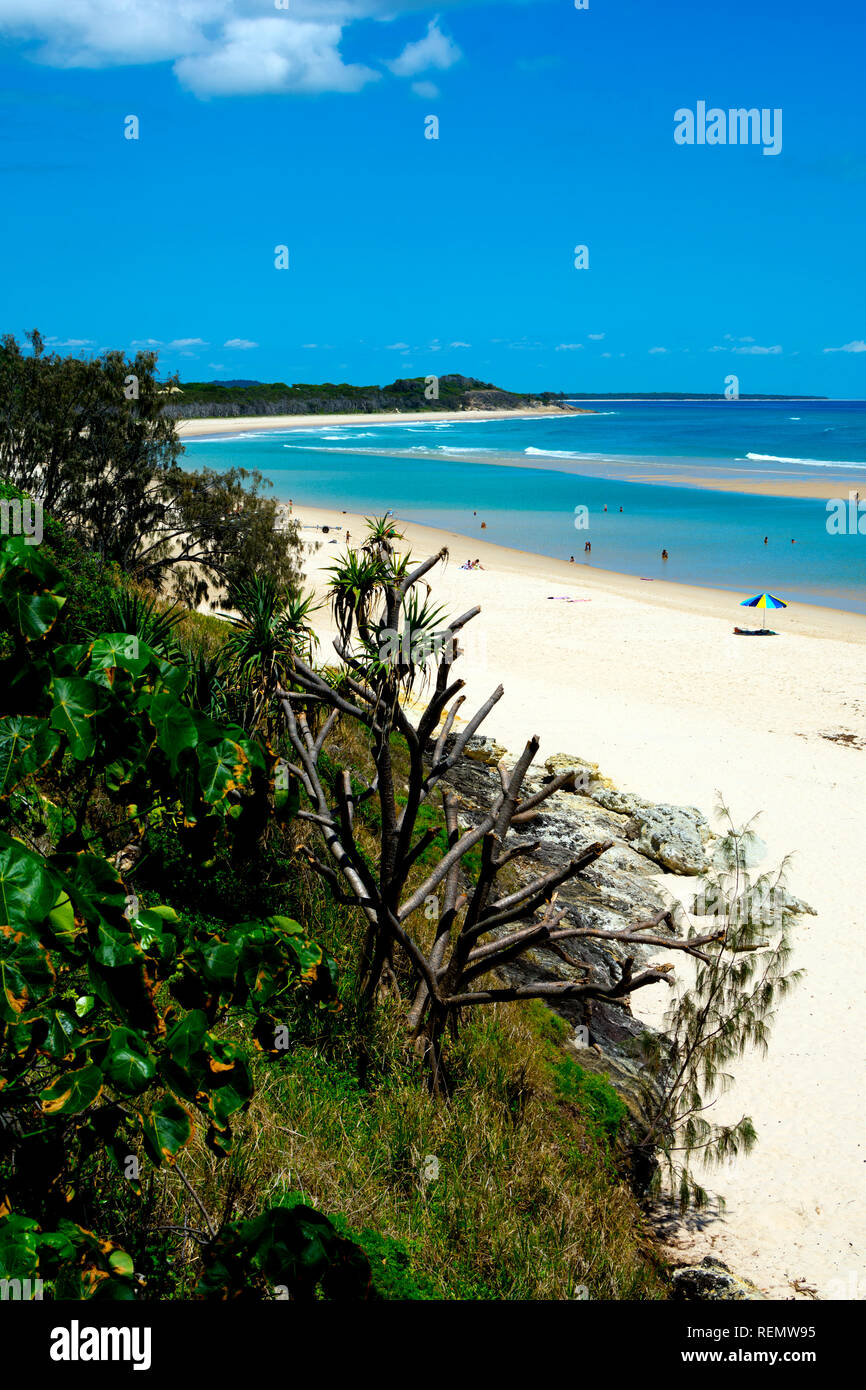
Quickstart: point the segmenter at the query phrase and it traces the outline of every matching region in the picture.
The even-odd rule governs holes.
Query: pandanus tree
[[[300,654],[310,661],[317,639],[308,620],[315,608],[313,598],[283,588],[269,575],[241,582],[233,595],[238,614],[231,618],[232,629],[226,645],[225,665],[230,684],[239,694],[244,706],[241,721],[246,729],[273,732],[273,695],[278,686],[288,680],[294,653]]]
[[[498,875],[513,860],[534,854],[539,844],[511,834],[575,776],[566,771],[529,796],[522,790],[540,743],[531,737],[511,770],[499,763],[500,789],[488,811],[473,825],[461,828],[456,802],[445,781],[465,756],[468,744],[504,693],[500,685],[455,734],[464,681],[452,677],[459,633],[481,610],[476,606],[442,626],[442,612],[430,603],[427,576],[448,557],[444,550],[413,566],[408,554],[397,555],[394,525],[385,519],[371,523],[367,542],[331,570],[331,595],[338,633],[333,645],[341,664],[337,673],[317,671],[300,652],[292,661],[292,687],[279,686],[278,694],[294,756],[290,767],[308,799],[299,816],[319,830],[327,857],[305,849],[312,867],[330,884],[341,903],[360,908],[368,920],[362,971],[368,1001],[383,987],[399,991],[394,954],[401,949],[409,965],[411,982],[405,1001],[407,1027],[428,1061],[434,1090],[447,1089],[442,1046],[447,1029],[455,1030],[462,1009],[518,998],[625,1000],[634,990],[670,978],[671,965],[636,967],[633,955],[626,957],[618,979],[604,988],[578,965],[575,979],[512,986],[492,978],[497,970],[545,943],[594,938],[629,946],[675,949],[698,956],[719,934],[681,938],[659,929],[665,914],[620,931],[564,923],[566,912],[555,905],[558,887],[586,871],[613,843],[593,842],[567,863],[509,892],[499,888]],[[326,777],[320,764],[329,737],[340,719],[354,720],[368,731],[375,774],[366,785],[346,768]],[[359,842],[356,814],[369,799],[377,798],[381,825],[378,866],[372,867]],[[440,833],[420,811],[438,793],[447,848],[420,883],[409,879]],[[395,735],[406,744],[409,770],[398,789],[391,742]],[[429,700],[415,723],[409,716],[407,697],[425,684]],[[468,875],[465,856],[479,848],[481,865]],[[327,707],[328,715],[311,728],[310,711]]]

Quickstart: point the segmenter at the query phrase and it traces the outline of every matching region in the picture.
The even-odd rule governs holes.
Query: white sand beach
[[[706,1179],[728,1199],[727,1217],[693,1238],[698,1252],[716,1254],[776,1299],[798,1298],[808,1285],[822,1298],[866,1298],[866,1133],[862,1120],[866,1074],[866,975],[862,813],[866,743],[866,617],[801,604],[768,616],[780,636],[753,641],[733,636],[733,624],[743,622],[737,595],[611,574],[408,523],[400,527],[418,557],[449,547],[449,564],[434,575],[434,595],[453,615],[478,602],[483,612],[465,632],[460,670],[472,710],[502,681],[506,693],[482,729],[516,753],[532,733],[541,737],[541,758],[563,750],[593,760],[620,787],[654,800],[697,805],[711,818],[718,788],[738,821],[762,812],[757,828],[769,847],[768,865],[794,854],[789,887],[818,910],[796,927],[794,966],[806,969],[805,980],[781,1007],[768,1058],[748,1057],[737,1066],[734,1089],[717,1107],[715,1119],[751,1114],[760,1137],[755,1153]],[[343,551],[346,528],[357,543],[364,518],[334,510],[296,506],[307,539],[323,542],[307,567],[310,582],[321,586],[321,569]],[[668,1000],[661,984],[635,997],[643,1016],[658,1018]],[[486,568],[467,572],[460,564],[477,556]],[[323,649],[330,647],[328,619],[321,615]],[[337,526],[340,542],[316,529]]]
[[[471,409],[456,411],[390,412],[373,413],[242,416],[182,419],[177,422],[177,432],[180,437],[195,438],[205,436],[276,430],[322,428],[344,425],[379,425],[388,424],[403,425],[416,422],[445,423],[471,420],[485,420],[531,418],[541,415],[553,415],[595,413],[582,408],[539,405],[517,409]]]

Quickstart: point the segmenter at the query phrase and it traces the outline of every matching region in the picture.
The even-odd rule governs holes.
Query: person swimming
[[[662,560],[666,560],[669,558],[667,550],[663,548],[661,555]]]

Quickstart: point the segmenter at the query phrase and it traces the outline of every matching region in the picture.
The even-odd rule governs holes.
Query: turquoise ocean
[[[847,500],[866,471],[866,402],[803,402],[580,401],[574,403],[596,413],[486,421],[474,419],[381,425],[364,423],[245,433],[240,419],[237,433],[186,441],[186,462],[192,467],[257,469],[271,480],[277,498],[333,509],[336,526],[342,509],[380,515],[390,508],[400,517],[453,530],[477,538],[607,570],[726,589],[739,596],[769,590],[784,598],[866,613],[866,534],[831,534],[827,502]],[[821,499],[798,499],[717,491],[688,484],[698,478],[825,481]],[[657,474],[671,480],[663,484],[639,481]],[[866,487],[861,523],[866,532]]]

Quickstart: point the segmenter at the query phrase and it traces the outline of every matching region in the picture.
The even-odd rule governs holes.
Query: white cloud
[[[71,348],[75,349],[89,347],[95,345],[95,340],[74,339],[60,340],[55,337],[49,337],[45,339],[46,345],[53,349],[56,348]]]
[[[604,340],[605,333],[591,333],[587,335],[589,339],[596,341]]]
[[[239,338],[234,338],[226,341],[223,345],[226,348],[243,350],[247,350],[257,348],[259,344],[251,340]]]
[[[355,20],[383,15],[386,0],[291,0],[291,14],[281,13],[259,0],[83,0],[0,0],[0,33],[38,46],[31,53],[40,61],[60,68],[95,68],[174,61],[174,72],[183,85],[200,97],[268,92],[355,91],[381,74],[360,64],[345,64],[339,50],[344,27]],[[396,0],[396,9],[417,9],[415,0]]]
[[[463,56],[459,48],[450,37],[442,33],[438,26],[438,16],[429,23],[425,37],[418,41],[407,44],[399,57],[385,64],[395,76],[412,77],[430,69],[446,70],[452,66]]]
[[[780,355],[784,350],[781,345],[767,346],[756,345],[745,346],[716,345],[709,349],[710,352],[729,352],[741,355]],[[741,342],[753,343],[752,339],[740,339]]]
[[[456,341],[449,344],[450,348],[455,349],[466,349],[471,348],[471,344],[466,342]]]
[[[434,82],[424,80],[411,83],[411,91],[420,97],[431,101],[440,95],[440,90]]]
[[[859,353],[866,352],[866,341],[862,340],[855,340],[838,348],[827,348],[823,349],[823,353],[847,352],[845,353]]]
[[[402,342],[398,342],[390,345],[387,345],[386,350],[393,351],[409,351],[409,345]]]
[[[667,348],[660,346],[654,347],[649,350],[650,355],[657,354],[667,354],[669,350]]]
[[[203,347],[208,346],[207,342],[199,338],[183,338],[174,340],[164,345],[167,351],[175,351],[189,349],[195,347]]]
[[[555,352],[583,350],[583,344],[577,343],[562,343],[557,346]]]
[[[225,364],[215,363],[208,363],[208,368],[215,370],[226,370]]]
[[[173,68],[181,83],[199,96],[262,93],[307,93],[325,91],[354,92],[379,76],[372,69],[356,64],[345,65],[339,53],[341,25],[274,17],[234,20],[226,24],[220,38],[203,52],[181,58]]]
[[[302,349],[307,350],[312,350],[317,349],[318,345],[314,343],[307,343],[302,345]]]
[[[602,353],[602,356],[606,358],[610,358],[612,356],[612,352],[606,351]]]

